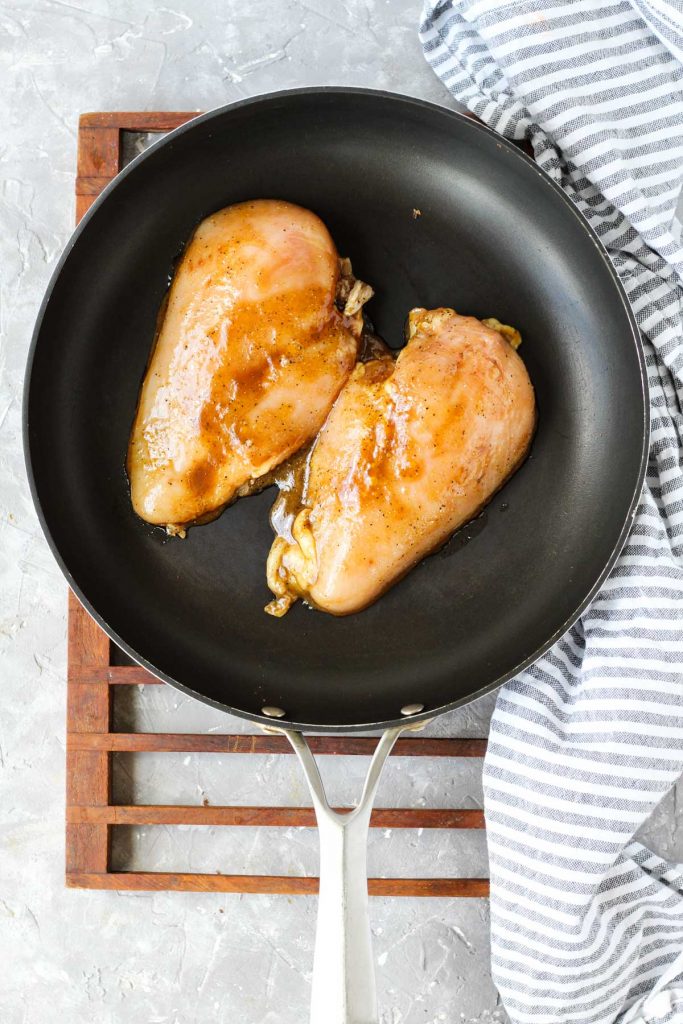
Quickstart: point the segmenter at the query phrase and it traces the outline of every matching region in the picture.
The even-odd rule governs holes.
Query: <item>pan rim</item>
[[[51,276],[37,315],[27,355],[22,401],[22,438],[25,467],[32,500],[45,539],[67,583],[85,609],[115,644],[152,675],[187,695],[219,710],[253,722],[263,727],[325,733],[355,732],[381,730],[399,725],[424,723],[467,704],[500,687],[537,661],[571,628],[596,595],[615,564],[628,537],[645,477],[650,444],[650,411],[648,382],[639,329],[623,285],[600,238],[561,187],[541,168],[512,142],[467,114],[443,105],[404,94],[366,88],[338,86],[311,86],[263,93],[220,106],[197,116],[165,135],[132,160],[105,188],[72,232]],[[637,479],[616,541],[602,570],[584,597],[562,624],[546,641],[511,669],[470,695],[411,716],[366,723],[323,724],[284,718],[278,720],[239,709],[203,695],[155,666],[130,646],[106,621],[89,600],[69,569],[52,534],[40,499],[32,462],[28,408],[34,358],[48,305],[63,269],[81,235],[121,182],[158,151],[197,126],[237,109],[271,103],[278,99],[293,99],[315,96],[358,96],[412,106],[468,125],[469,129],[487,134],[510,155],[527,163],[536,173],[540,182],[556,193],[595,247],[614,285],[631,328],[630,336],[638,363],[642,409],[642,442]]]

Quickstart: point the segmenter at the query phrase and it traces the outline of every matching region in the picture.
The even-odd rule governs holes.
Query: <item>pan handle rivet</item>
[[[407,717],[414,715],[424,710],[425,705],[421,703],[414,703],[405,705],[401,709],[401,714]]]
[[[281,708],[274,706],[263,706],[261,710],[264,715],[273,718],[281,718],[285,716],[286,712]]]

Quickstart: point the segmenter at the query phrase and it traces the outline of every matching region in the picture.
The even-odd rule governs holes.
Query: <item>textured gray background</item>
[[[422,59],[416,33],[418,4],[409,0],[308,0],[301,2],[197,0],[166,7],[140,2],[0,1],[0,189],[0,568],[0,656],[3,665],[0,728],[0,1024],[187,1024],[237,1020],[250,1024],[299,1024],[306,1019],[316,901],[304,898],[170,894],[120,894],[66,891],[63,887],[65,645],[65,585],[40,534],[25,482],[20,441],[20,396],[27,346],[42,292],[72,226],[77,117],[83,109],[205,109],[245,96],[298,85],[349,84],[390,89],[453,105]],[[488,972],[488,918],[485,900],[374,900],[371,905],[383,1024],[499,1021],[503,1018]],[[115,794],[121,801],[243,803],[307,803],[304,785],[292,759],[123,754],[115,764]],[[155,869],[315,873],[316,835],[308,830],[242,830],[156,828],[116,831],[114,864]],[[371,836],[370,869],[374,875],[481,875],[487,870],[483,835],[377,831]],[[377,800],[383,806],[480,806],[480,763],[392,760]],[[243,725],[164,688],[120,696],[118,726],[161,731],[238,731]],[[360,790],[362,760],[344,759],[323,764],[334,802],[351,802]],[[432,730],[451,735],[485,735],[493,700],[487,699],[436,724]],[[650,828],[651,843],[666,856],[682,856],[672,794]]]

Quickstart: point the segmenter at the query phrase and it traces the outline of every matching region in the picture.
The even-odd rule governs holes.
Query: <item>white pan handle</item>
[[[317,819],[320,841],[320,886],[312,988],[310,1024],[377,1024],[378,1018],[374,968],[368,910],[367,871],[367,837],[372,807],[383,766],[397,738],[409,725],[387,730],[382,736],[372,758],[359,804],[350,814],[338,814],[328,804],[316,762],[302,733],[284,730],[300,761],[310,789]]]

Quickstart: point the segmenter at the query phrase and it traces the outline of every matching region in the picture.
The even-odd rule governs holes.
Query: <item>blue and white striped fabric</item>
[[[454,96],[492,127],[510,138],[530,140],[538,164],[562,186],[604,242],[628,293],[642,333],[651,393],[652,441],[646,482],[629,541],[601,593],[579,622],[547,655],[501,691],[495,711],[485,769],[485,796],[492,885],[492,973],[512,1020],[540,1024],[563,1022],[683,1022],[683,865],[668,865],[631,838],[683,769],[683,254],[674,214],[683,172],[683,5],[673,0],[522,0],[512,3],[452,1],[426,4],[421,32],[426,58]]]

